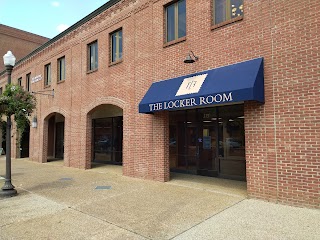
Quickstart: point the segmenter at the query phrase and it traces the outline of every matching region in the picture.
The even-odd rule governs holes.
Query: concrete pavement
[[[320,210],[298,208],[249,199],[246,196],[246,184],[242,182],[180,174],[173,174],[172,180],[167,183],[161,183],[122,176],[121,167],[108,165],[98,166],[90,170],[82,170],[64,167],[61,161],[42,164],[34,163],[26,160],[18,159],[12,161],[12,178],[19,195],[12,198],[0,199],[0,239],[177,239],[320,239]],[[0,156],[0,175],[4,176],[5,158]],[[0,186],[4,181],[0,179]]]

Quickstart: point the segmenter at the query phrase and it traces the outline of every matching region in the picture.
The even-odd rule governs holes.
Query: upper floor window
[[[31,73],[30,73],[26,75],[26,90],[29,91],[30,91],[30,85],[31,77]]]
[[[65,80],[65,57],[62,57],[57,60],[58,73],[57,78],[58,76],[58,82]]]
[[[21,86],[22,86],[22,77],[18,78],[18,85]]]
[[[123,44],[123,38],[122,29],[120,29],[110,35],[111,47],[111,63],[113,63],[122,60]]]
[[[98,42],[96,41],[89,44],[88,45],[88,71],[92,71],[98,68]]]
[[[51,64],[47,64],[46,66],[45,64],[45,72],[44,76],[45,74],[45,80],[44,78],[45,82],[45,86],[49,86],[51,83]]]
[[[179,0],[169,5],[165,8],[166,24],[166,42],[168,42],[173,41],[186,36],[186,0]]]
[[[231,23],[233,18],[235,21],[237,17],[242,17],[243,15],[243,0],[213,0],[213,24],[216,25],[222,23],[231,21]]]

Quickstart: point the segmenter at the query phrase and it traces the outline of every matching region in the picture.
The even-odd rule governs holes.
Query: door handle
[[[200,147],[198,146],[197,145],[196,156],[199,156],[200,152]]]

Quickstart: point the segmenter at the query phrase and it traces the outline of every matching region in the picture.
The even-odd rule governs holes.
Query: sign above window
[[[139,113],[149,113],[166,110],[171,111],[176,109],[191,108],[200,108],[220,104],[224,104],[239,103],[245,101],[256,101],[264,104],[264,81],[263,58],[254,59],[208,70],[195,74],[178,77],[153,83],[139,104]]]

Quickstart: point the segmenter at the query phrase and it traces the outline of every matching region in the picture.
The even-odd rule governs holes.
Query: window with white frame
[[[117,62],[121,60],[122,60],[123,52],[123,36],[122,29],[120,29],[110,34],[111,52],[111,63]]]

